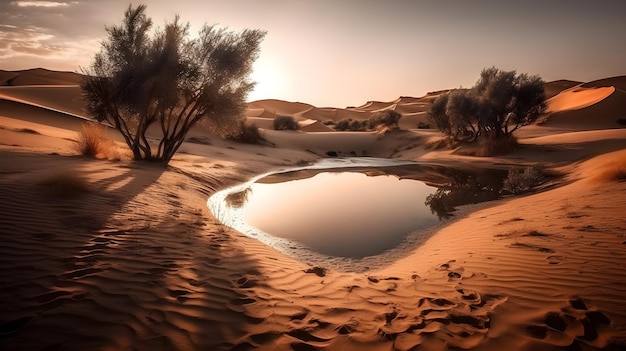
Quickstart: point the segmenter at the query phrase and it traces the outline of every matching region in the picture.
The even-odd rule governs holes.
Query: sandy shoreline
[[[620,103],[610,101],[608,89],[583,92],[584,100],[574,101],[581,91],[567,90],[558,103],[561,113],[554,122],[520,129],[520,151],[503,157],[479,158],[424,147],[438,135],[430,130],[412,130],[388,135],[311,133],[267,133],[276,147],[237,144],[206,135],[207,143],[186,143],[167,169],[126,160],[95,160],[77,156],[72,146],[81,122],[56,112],[0,98],[0,178],[0,348],[10,350],[208,350],[467,350],[619,350],[626,345],[626,223],[622,212],[626,197],[626,182],[611,179],[615,167],[626,167],[626,129],[588,129],[586,121],[578,123],[582,111],[606,103],[602,110],[621,111]],[[454,218],[442,224],[429,239],[389,265],[358,273],[311,265],[288,256],[218,223],[205,206],[212,193],[268,171],[313,162],[330,150],[401,159],[452,164],[482,164],[503,167],[513,164],[541,164],[564,175],[559,182],[545,191],[464,207]],[[53,175],[71,173],[85,180],[88,190],[73,197],[56,196],[46,184]],[[40,91],[26,92],[20,98],[44,104]],[[420,102],[405,98],[392,102],[407,110]],[[354,110],[384,108],[392,103],[369,103]],[[307,108],[310,119],[312,106],[276,105],[276,110]],[[569,107],[577,111],[568,125],[561,123]],[[255,105],[255,115],[272,107],[271,101]],[[613,115],[601,123],[608,125]]]

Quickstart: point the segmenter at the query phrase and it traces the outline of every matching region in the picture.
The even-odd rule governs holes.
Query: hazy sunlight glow
[[[319,107],[359,106],[371,100],[391,101],[400,96],[422,96],[430,91],[473,86],[483,68],[494,66],[502,69],[540,75],[546,81],[562,79],[585,81],[623,75],[626,52],[622,36],[626,31],[626,1],[574,2],[564,0],[505,3],[493,0],[427,2],[421,1],[391,0],[386,2],[371,0],[267,1],[241,0],[232,2],[184,0],[174,2],[150,0],[146,11],[158,28],[178,14],[195,29],[207,22],[236,31],[251,28],[268,31],[251,78],[258,84],[247,100],[276,99],[309,103]],[[75,71],[88,64],[99,47],[92,44],[79,50],[72,43],[100,42],[107,35],[104,27],[119,24],[129,4],[128,0],[42,1],[0,1],[0,12],[3,16],[0,34],[0,69],[17,70],[41,67],[54,70]],[[35,45],[43,39],[32,35],[32,31],[49,36],[42,47]],[[134,7],[142,2],[132,0]]]

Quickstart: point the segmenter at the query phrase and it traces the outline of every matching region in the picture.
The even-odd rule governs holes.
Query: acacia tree
[[[543,81],[540,77],[523,74],[517,75],[515,71],[503,71],[494,67],[482,70],[480,80],[470,89],[457,89],[442,95],[434,101],[429,111],[430,118],[439,130],[458,141],[471,142],[486,136],[498,139],[508,137],[517,129],[536,120],[538,116],[545,112],[546,106],[546,100]]]
[[[195,38],[189,38],[189,25],[181,23],[178,16],[161,29],[152,30],[152,20],[146,16],[146,5],[140,5],[135,8],[131,6],[126,10],[123,22],[120,26],[107,27],[108,38],[103,42],[101,51],[96,54],[89,68],[84,70],[85,76],[82,85],[89,112],[99,121],[109,123],[119,131],[132,151],[135,159],[157,160],[168,163],[180,146],[191,127],[204,120],[215,130],[225,134],[241,126],[238,122],[246,106],[246,97],[254,85],[248,78],[254,62],[259,54],[260,44],[266,33],[262,31],[246,29],[237,34],[205,24]],[[156,138],[158,143],[150,144],[148,135]]]

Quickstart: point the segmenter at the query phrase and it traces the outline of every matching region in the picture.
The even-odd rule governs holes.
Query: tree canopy
[[[205,24],[196,36],[189,37],[189,24],[182,24],[178,15],[161,29],[152,30],[152,21],[146,14],[146,5],[134,6],[126,10],[122,23],[117,26],[107,27],[108,38],[102,43],[101,51],[95,55],[89,68],[84,70],[86,76],[82,83],[89,113],[99,121],[109,123],[121,133],[136,159],[155,159],[167,163],[179,148],[191,127],[204,120],[215,130],[224,134],[242,126],[238,121],[246,106],[246,96],[255,85],[248,78],[260,50],[260,44],[265,35],[264,31],[247,29],[236,33]],[[149,136],[156,138],[157,142],[149,142]]]
[[[453,90],[437,98],[433,103],[429,111],[430,118],[436,127],[442,132],[458,141],[472,142],[481,137],[486,136],[498,138],[511,135],[517,129],[536,120],[546,110],[544,83],[540,76],[530,76],[526,74],[516,74],[516,71],[505,71],[492,67],[482,71],[479,79],[471,89],[459,89]]]

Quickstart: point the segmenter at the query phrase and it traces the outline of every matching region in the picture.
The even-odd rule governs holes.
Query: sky
[[[267,30],[251,79],[257,82],[255,89],[248,97],[249,101],[271,98],[309,103],[321,107],[359,106],[370,100],[390,101],[402,96],[422,96],[430,91],[473,86],[483,68],[491,67],[538,75],[546,81],[562,79],[588,81],[626,74],[626,0],[544,0],[540,1],[452,0],[204,0],[82,0],[26,1],[0,0],[0,70],[16,70],[40,67],[48,69],[79,72],[81,67],[88,67],[106,36],[105,26],[119,25],[129,4],[147,4],[147,13],[159,27],[179,14],[182,21],[190,22],[192,35],[204,24],[216,24],[234,31],[249,28]]]

